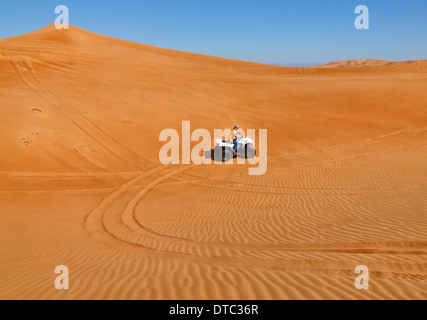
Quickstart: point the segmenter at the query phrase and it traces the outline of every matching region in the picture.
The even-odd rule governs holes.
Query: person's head
[[[239,129],[239,125],[235,125],[234,128],[234,130],[238,130]]]

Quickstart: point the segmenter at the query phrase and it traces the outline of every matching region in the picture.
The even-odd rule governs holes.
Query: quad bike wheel
[[[245,154],[246,158],[254,158],[256,154],[256,152],[255,148],[253,144],[247,144],[245,147]]]
[[[228,148],[224,148],[223,153],[223,160],[226,161],[230,161],[228,160],[233,159],[234,155],[234,154],[233,150]]]

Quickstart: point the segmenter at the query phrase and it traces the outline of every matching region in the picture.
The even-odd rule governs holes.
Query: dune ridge
[[[301,68],[272,66],[165,49],[99,35],[73,26],[68,30],[57,30],[50,25],[25,35],[0,40],[0,219],[0,299],[426,299],[427,263],[426,193],[427,189],[427,64],[426,60],[401,62],[374,60],[342,61],[316,67]],[[268,172],[262,176],[248,176],[248,165],[161,165],[158,158],[160,148],[159,133],[168,127],[181,131],[181,121],[191,120],[191,128],[226,128],[238,123],[244,129],[268,129]],[[64,264],[70,268],[70,291],[59,291],[54,288],[55,266]],[[356,265],[367,265],[370,271],[370,290],[357,290],[354,286]]]

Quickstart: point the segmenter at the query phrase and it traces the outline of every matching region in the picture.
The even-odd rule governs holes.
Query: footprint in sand
[[[26,136],[20,139],[20,140],[27,148],[31,143],[31,142],[28,136]]]
[[[80,145],[75,147],[74,146],[74,151],[84,157],[88,157],[88,154],[91,150],[92,152],[95,151],[91,148],[86,146]]]
[[[39,135],[39,132],[37,131],[26,130],[26,135],[20,139],[18,140],[21,142],[27,147],[30,145],[31,145],[30,135]]]
[[[133,119],[129,119],[131,118],[124,120],[123,121],[124,123],[129,126],[135,126],[135,121],[134,123]]]

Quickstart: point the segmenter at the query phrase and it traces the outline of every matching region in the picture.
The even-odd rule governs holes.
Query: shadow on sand
[[[203,152],[203,157],[204,155],[205,159],[210,159],[214,161],[215,161],[214,153],[214,149],[210,149],[212,150],[206,151]],[[223,162],[222,159],[217,159],[217,162]]]
[[[206,158],[204,159],[210,159],[216,162],[226,162],[223,158],[222,160],[220,156],[219,159],[215,160],[214,153],[214,149],[210,149],[212,150],[202,152],[204,157]],[[238,152],[236,156],[236,154],[232,157],[234,158],[239,157],[237,158],[246,159],[245,155]]]

